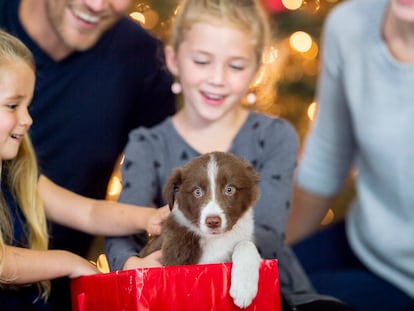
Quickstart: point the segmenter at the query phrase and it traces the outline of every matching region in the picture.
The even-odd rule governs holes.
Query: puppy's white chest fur
[[[197,236],[199,237],[199,245],[201,252],[200,259],[196,262],[199,264],[203,264],[223,262],[227,262],[232,260],[232,255],[235,247],[241,240],[249,241],[253,241],[253,232],[254,228],[253,213],[252,209],[247,210],[238,220],[231,229],[221,234],[206,234],[200,227],[193,224],[187,219],[179,208],[174,208],[172,212],[172,217],[175,219],[176,223],[186,228]],[[205,219],[203,216],[201,219]]]
[[[252,210],[248,210],[238,221],[231,230],[219,236],[205,236],[200,239],[200,244],[202,251],[201,257],[199,261],[200,264],[223,262],[227,262],[232,260],[232,256],[235,246],[242,240],[252,241],[253,237],[253,219]]]

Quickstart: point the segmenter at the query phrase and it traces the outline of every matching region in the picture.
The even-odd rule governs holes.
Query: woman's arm
[[[0,270],[0,277],[3,282],[7,280],[12,284],[24,284],[61,277],[75,278],[82,275],[87,275],[99,273],[98,269],[92,264],[85,259],[68,251],[58,250],[48,250],[42,251],[16,247],[6,245],[4,249],[4,253],[0,251],[0,255],[3,259],[2,267]]]
[[[166,206],[159,209],[142,207],[126,204],[118,203],[102,200],[96,200],[84,197],[61,187],[54,183],[46,177],[41,174],[38,184],[38,189],[45,206],[46,215],[48,219],[63,225],[92,234],[97,235],[118,236],[132,234],[146,230],[152,234],[159,234],[162,223],[169,214],[169,208]]]
[[[331,206],[333,200],[332,198],[319,196],[306,191],[297,185],[295,185],[292,198],[292,205],[286,233],[286,239],[287,243],[292,244],[296,243],[318,230],[321,222]]]
[[[332,18],[328,18],[324,31],[321,43],[321,65],[316,94],[316,100],[318,107],[315,119],[306,138],[301,159],[295,177],[295,184],[292,201],[292,208],[288,224],[287,235],[287,243],[295,243],[304,238],[318,229],[323,218],[328,211],[334,199],[341,189],[352,167],[357,145],[355,140],[352,117],[349,105],[348,89],[351,89],[357,93],[356,89],[347,84],[344,73],[347,66],[344,56],[350,55],[346,44],[347,40],[343,40],[342,30]]]

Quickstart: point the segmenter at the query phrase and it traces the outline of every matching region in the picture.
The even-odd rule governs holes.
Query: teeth
[[[206,92],[206,96],[210,99],[212,99],[216,100],[224,98],[225,97],[220,95],[208,94]]]
[[[73,9],[73,13],[79,18],[86,22],[91,23],[97,23],[99,21],[98,17],[94,16],[92,16],[84,12]]]
[[[13,134],[10,136],[15,139],[19,139],[24,135]]]

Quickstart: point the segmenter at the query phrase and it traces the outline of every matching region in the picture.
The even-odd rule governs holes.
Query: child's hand
[[[100,273],[100,272],[95,264],[79,256],[73,254],[74,257],[72,263],[73,261],[73,268],[72,272],[67,276],[70,278],[76,278],[80,276],[86,275],[90,275]]]
[[[130,257],[125,263],[123,269],[124,270],[129,270],[139,268],[161,267],[162,266],[160,261],[161,259],[162,254],[160,250],[152,253],[147,256],[142,258],[135,256]]]
[[[166,205],[162,207],[155,210],[154,214],[148,219],[147,228],[147,232],[151,235],[159,235],[161,231],[161,228],[163,223],[169,215],[170,214],[170,210],[168,205]]]

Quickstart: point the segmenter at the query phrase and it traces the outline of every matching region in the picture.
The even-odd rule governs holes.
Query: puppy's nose
[[[217,228],[221,226],[221,219],[220,217],[216,215],[212,215],[207,217],[205,222],[206,222],[207,227],[213,229]]]

